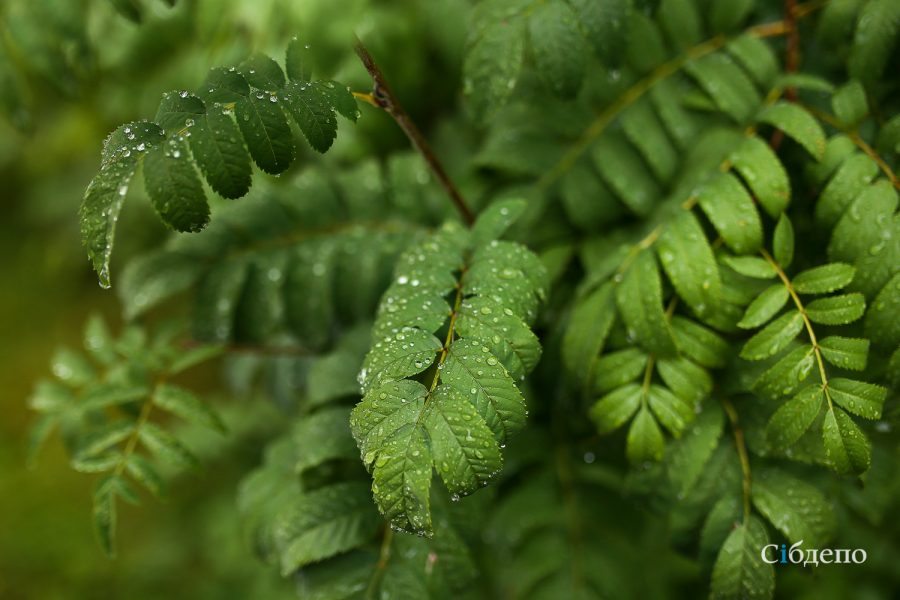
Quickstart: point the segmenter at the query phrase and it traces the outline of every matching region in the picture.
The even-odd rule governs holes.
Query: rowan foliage
[[[764,1],[490,0],[469,4],[447,1],[469,17],[454,65],[460,72],[457,92],[431,98],[441,115],[422,129],[435,147],[320,160],[322,154],[357,122],[388,113],[408,132],[401,88],[390,92],[373,72],[375,87],[342,84],[316,62],[303,37],[290,41],[283,60],[257,54],[211,71],[197,87],[165,93],[152,120],[130,122],[110,133],[80,209],[82,239],[102,285],[109,286],[114,231],[133,176],[142,171],[147,199],[173,234],[160,246],[128,258],[116,285],[127,325],[117,340],[98,318],[87,325],[84,355],[65,350],[52,362],[55,379],[36,386],[34,445],[58,429],[76,470],[97,474],[93,517],[105,550],[114,551],[117,500],[137,501],[136,483],[158,496],[167,482],[154,461],[188,468],[199,464],[164,413],[228,433],[212,403],[170,379],[199,361],[226,365],[222,388],[238,395],[259,389],[284,411],[284,429],[240,487],[237,507],[256,553],[295,581],[302,598],[627,598],[662,597],[765,598],[806,585],[837,599],[881,567],[874,556],[850,576],[838,566],[820,565],[816,583],[797,566],[766,563],[759,554],[766,544],[826,548],[873,544],[897,507],[900,262],[897,167],[900,156],[900,4],[890,0],[793,4]],[[898,538],[884,534],[880,550],[895,556]],[[114,3],[130,19],[142,15],[130,2]],[[358,64],[347,80],[368,81]],[[377,26],[366,29],[364,42],[377,40]],[[448,164],[449,184],[433,163]]]

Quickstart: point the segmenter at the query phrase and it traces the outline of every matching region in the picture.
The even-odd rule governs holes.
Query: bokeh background
[[[227,440],[212,439],[202,471],[173,485],[166,503],[147,500],[140,508],[121,507],[118,558],[107,560],[95,541],[90,516],[92,478],[72,471],[59,441],[52,438],[31,467],[26,460],[27,432],[33,417],[26,402],[36,380],[49,374],[49,359],[58,346],[79,347],[83,325],[89,314],[100,313],[116,331],[122,322],[114,290],[102,290],[90,269],[78,235],[77,209],[84,189],[98,167],[102,139],[120,123],[153,116],[163,91],[197,87],[210,67],[238,63],[254,50],[279,58],[293,35],[311,43],[320,71],[365,92],[371,84],[352,51],[352,32],[364,37],[417,121],[426,127],[456,100],[436,101],[456,93],[465,33],[464,0],[369,2],[354,0],[178,0],[173,8],[162,0],[3,0],[0,4],[0,259],[0,554],[0,599],[180,598],[294,598],[290,583],[258,561],[243,537],[233,502],[240,477],[256,464],[265,439],[278,433],[277,410],[260,398],[224,398],[218,405],[226,418],[241,424]],[[308,159],[344,161],[405,147],[405,139],[385,115],[366,110],[359,126],[342,132],[329,155]],[[128,257],[159,242],[167,233],[149,207],[140,185],[134,185],[120,220],[112,275]],[[142,20],[137,24],[121,14],[113,4],[139,6]],[[194,384],[214,394],[214,373]]]

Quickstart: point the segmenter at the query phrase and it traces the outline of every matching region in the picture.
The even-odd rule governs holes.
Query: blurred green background
[[[0,174],[3,215],[0,224],[2,335],[0,339],[0,546],[0,598],[293,598],[291,585],[256,559],[242,535],[234,504],[237,482],[257,461],[265,438],[277,429],[278,414],[264,399],[236,398],[219,403],[225,415],[246,425],[225,440],[209,440],[217,448],[200,473],[177,482],[165,504],[147,500],[141,508],[122,507],[119,558],[107,560],[94,540],[90,517],[91,478],[72,471],[59,440],[53,437],[32,469],[26,465],[26,438],[32,416],[25,403],[36,380],[47,375],[49,359],[59,345],[79,346],[84,319],[97,311],[116,329],[122,324],[115,292],[100,289],[78,238],[77,210],[83,190],[98,167],[102,139],[118,124],[152,116],[163,91],[199,85],[209,67],[237,63],[255,50],[280,58],[288,41],[296,35],[312,44],[321,71],[364,92],[371,84],[352,52],[352,32],[364,37],[417,120],[426,125],[436,118],[435,107],[454,105],[454,100],[435,102],[456,92],[464,38],[466,3],[462,0],[411,2],[236,0],[179,0],[173,8],[161,0],[140,0],[141,24],[123,17],[109,0],[3,0],[0,4]],[[340,134],[335,147],[324,160],[346,161],[404,146],[405,141],[386,115],[366,110],[358,128]],[[119,222],[113,277],[128,257],[160,241],[167,234],[136,185]]]

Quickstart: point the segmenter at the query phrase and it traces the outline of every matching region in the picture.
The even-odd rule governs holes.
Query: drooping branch
[[[373,80],[373,89],[371,94],[353,94],[356,96],[386,111],[397,123],[415,148],[422,156],[447,193],[455,207],[467,225],[473,224],[475,219],[473,213],[450,178],[443,166],[418,128],[403,108],[389,86],[382,72],[363,43],[357,37],[354,48],[361,61]]]

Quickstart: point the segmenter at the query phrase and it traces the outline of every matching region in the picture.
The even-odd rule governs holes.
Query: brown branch
[[[473,224],[475,219],[473,214],[420,131],[400,104],[387,83],[383,74],[371,55],[361,41],[357,38],[355,44],[355,50],[361,61],[373,80],[373,90],[370,95],[356,94],[357,97],[386,111],[397,123],[415,148],[422,156],[447,193],[463,220],[469,225]]]

